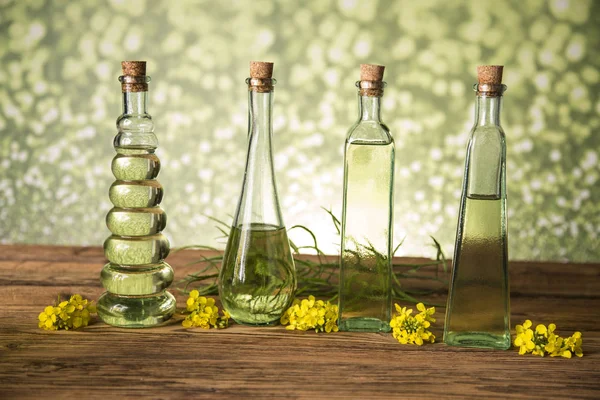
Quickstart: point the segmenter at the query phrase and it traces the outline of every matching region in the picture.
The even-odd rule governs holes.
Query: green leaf
[[[327,209],[323,207],[321,207],[324,211],[328,213],[332,219],[333,223],[338,235],[342,234],[341,233],[340,226],[341,228],[341,223],[338,218],[334,215],[332,211]]]

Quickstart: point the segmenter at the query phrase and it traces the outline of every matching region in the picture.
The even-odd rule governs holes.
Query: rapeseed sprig
[[[55,306],[49,305],[38,316],[38,327],[45,330],[73,329],[77,329],[88,325],[92,314],[96,312],[96,307],[93,302],[86,299],[83,299],[81,295],[75,294],[69,300],[63,301],[59,297]]]
[[[560,356],[566,358],[571,358],[573,354],[579,357],[583,357],[582,344],[582,336],[581,332],[575,332],[571,337],[563,338],[555,334],[556,325],[552,323],[547,326],[540,324],[536,326],[535,330],[531,329],[533,323],[527,319],[522,325],[516,325],[516,332],[517,334],[514,340],[514,346],[519,348],[519,354],[522,355],[529,353],[543,357],[547,355],[554,357]]]
[[[337,323],[338,315],[338,305],[332,305],[329,301],[317,300],[312,295],[307,298],[302,300],[296,299],[290,307],[285,312],[280,319],[281,325],[287,325],[285,329],[292,330],[298,330],[305,331],[313,328],[317,332],[327,332],[325,333],[336,332],[339,330]]]
[[[295,225],[287,231],[302,230],[311,238],[311,242],[303,246],[299,245],[290,240],[297,276],[297,295],[303,297],[309,293],[317,297],[325,299],[331,299],[337,296],[339,291],[338,272],[340,260],[324,257],[324,252],[320,249],[317,235],[308,228],[301,225]],[[447,277],[449,264],[439,242],[432,237],[433,246],[435,250],[435,257],[431,260],[419,263],[408,263],[392,258],[392,295],[393,299],[418,303],[418,296],[422,295],[421,290],[412,290],[404,287],[401,283],[405,278],[412,279],[420,276],[419,272],[431,271],[436,276],[432,277],[427,272],[427,279],[433,278],[441,288],[447,288],[448,284]],[[201,295],[207,296],[218,295],[218,281],[219,272],[223,262],[223,253],[218,253],[209,257],[204,256],[196,262],[201,265],[203,269],[186,277],[177,283],[181,291],[187,294],[192,289],[197,289]],[[232,222],[227,222],[207,216],[217,223],[217,228],[224,234],[223,239],[227,238]],[[331,210],[323,208],[331,220],[336,233],[341,234],[341,222]],[[381,260],[388,257],[378,252],[373,246],[366,246],[363,250],[372,258]],[[172,250],[172,252],[187,249],[217,250],[211,246],[203,245],[189,245]],[[317,258],[310,258],[300,252],[309,249],[317,254]],[[392,255],[396,254],[403,241],[393,249]]]
[[[182,326],[186,328],[195,327],[199,327],[204,329],[217,328],[228,328],[230,315],[227,311],[222,311],[222,316],[219,318],[219,310],[213,298],[207,298],[203,296],[200,296],[198,290],[192,290],[186,302],[187,308],[190,313],[182,322]]]
[[[427,342],[435,343],[435,336],[428,329],[436,320],[433,316],[435,313],[435,307],[426,308],[423,303],[417,303],[417,309],[420,313],[412,316],[413,310],[402,307],[395,303],[395,307],[398,314],[391,319],[390,324],[393,330],[393,336],[400,344],[415,344],[420,346]]]

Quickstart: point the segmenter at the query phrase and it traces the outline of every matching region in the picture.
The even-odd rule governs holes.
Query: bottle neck
[[[361,121],[368,121],[381,122],[380,109],[380,105],[381,97],[373,96],[365,96],[359,94],[359,117]]]
[[[476,108],[475,115],[475,126],[487,126],[491,125],[500,126],[500,118],[501,102],[502,96],[488,97],[490,96],[477,96]]]
[[[279,227],[283,226],[277,195],[272,154],[271,140],[272,136],[272,109],[273,93],[269,91],[264,92],[249,90],[249,132],[248,149],[242,193],[234,220],[234,226],[249,226],[253,224],[264,224]]]
[[[139,114],[142,115],[147,114],[147,104],[148,94],[147,90],[142,92],[123,92],[123,114],[128,115],[135,115]]]
[[[255,138],[265,142],[265,145],[268,145],[268,150],[270,151],[272,128],[272,105],[273,97],[272,92],[265,92],[249,91],[249,133],[251,140],[253,135]]]

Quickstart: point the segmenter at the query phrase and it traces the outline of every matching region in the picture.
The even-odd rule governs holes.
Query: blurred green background
[[[217,244],[218,232],[207,215],[230,221],[239,196],[246,152],[248,61],[257,60],[274,61],[276,79],[274,130],[275,165],[282,209],[287,226],[302,224],[314,230],[326,252],[336,253],[339,240],[323,206],[341,214],[343,139],[356,117],[356,82],[359,62],[386,64],[383,117],[396,139],[395,241],[407,238],[399,254],[432,256],[429,235],[438,238],[449,255],[454,241],[466,143],[473,120],[475,69],[478,64],[505,64],[506,91],[502,119],[508,142],[509,250],[510,259],[600,261],[600,171],[598,159],[600,151],[600,1],[577,0],[449,1],[445,0],[397,1],[325,0],[303,1],[188,1],[0,0],[0,240],[5,243],[79,244],[101,245],[109,233],[103,220],[111,206],[106,191],[114,179],[110,171],[115,120],[121,111],[120,60],[147,60],[150,83],[150,112],[155,120],[163,169],[159,178],[167,190],[163,205],[169,216],[166,232],[174,246],[189,244]],[[306,243],[307,235],[297,231],[291,238]]]

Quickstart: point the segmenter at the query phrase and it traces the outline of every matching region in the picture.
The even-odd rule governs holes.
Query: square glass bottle
[[[381,120],[380,107],[385,85],[383,78],[384,67],[379,65],[361,64],[361,80],[356,83],[358,90],[359,118],[349,131],[345,144],[343,202],[342,218],[339,305],[339,328],[343,331],[386,332],[390,330],[389,322],[391,318],[392,300],[391,296],[392,262],[394,163],[395,154],[394,141],[387,126]]]
[[[506,199],[506,150],[505,135],[500,123],[500,110],[502,95],[506,88],[502,83],[503,66],[479,66],[478,71],[478,83],[474,87],[477,95],[476,116],[468,144],[459,217],[453,261],[453,269],[447,305],[444,332],[444,342],[449,345],[500,349],[507,349],[511,347],[510,326],[510,306],[508,272]]]

